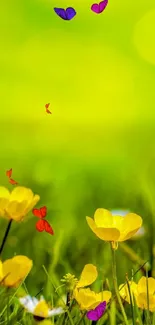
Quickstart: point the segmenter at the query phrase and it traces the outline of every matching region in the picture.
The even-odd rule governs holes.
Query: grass
[[[109,244],[102,241],[95,237],[88,227],[85,220],[86,215],[93,216],[95,209],[101,207],[112,209],[123,208],[129,209],[142,216],[145,229],[146,229],[145,235],[139,240],[130,240],[124,243],[120,244],[116,253],[117,277],[118,285],[126,281],[126,272],[130,280],[133,273],[140,268],[142,262],[149,261],[150,267],[148,272],[148,276],[154,275],[154,257],[153,252],[154,238],[153,234],[154,224],[154,203],[153,199],[154,195],[153,176],[151,182],[145,178],[138,184],[139,174],[137,180],[126,173],[126,177],[123,181],[118,175],[110,175],[110,168],[108,175],[105,174],[106,166],[97,170],[93,169],[80,171],[79,174],[74,173],[63,178],[64,175],[62,171],[62,180],[55,177],[54,181],[46,185],[35,182],[30,179],[24,179],[24,175],[21,183],[33,189],[34,192],[40,194],[41,198],[38,206],[47,205],[48,209],[48,219],[55,231],[55,236],[52,237],[45,233],[38,233],[35,229],[35,220],[30,213],[22,224],[13,223],[2,254],[2,261],[15,255],[25,255],[32,259],[34,265],[32,270],[21,286],[17,290],[1,288],[0,295],[0,324],[35,324],[36,322],[31,315],[26,313],[19,304],[18,297],[23,294],[23,290],[32,296],[36,296],[40,292],[39,297],[42,293],[47,300],[51,302],[54,306],[62,303],[61,299],[66,295],[65,287],[61,286],[60,279],[67,273],[72,273],[78,278],[85,264],[92,263],[97,266],[99,275],[98,278],[92,287],[95,291],[100,291],[102,286],[107,286],[107,278],[111,290],[113,289],[112,268],[112,259]],[[121,325],[125,324],[120,308],[115,297],[108,306],[107,310],[104,316],[98,321],[97,325]],[[136,306],[132,306],[132,310],[127,303],[123,303],[128,320],[128,324],[146,324],[150,325],[150,321],[155,325],[155,316],[147,311],[143,314]],[[64,315],[54,318],[53,323],[59,325],[73,324],[90,325],[91,323],[79,310],[75,305],[64,322]],[[6,220],[1,219],[0,237],[2,241],[4,234],[4,230],[7,226]],[[135,275],[134,280],[136,283],[143,274],[144,276],[145,269],[141,268]],[[49,324],[45,321],[41,321],[40,325]],[[131,320],[134,313],[135,321]],[[118,168],[118,173],[122,170]]]

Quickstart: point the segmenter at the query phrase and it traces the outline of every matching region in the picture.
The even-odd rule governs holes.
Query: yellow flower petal
[[[127,284],[123,285],[122,283],[119,287],[119,292],[121,297],[130,304],[131,303],[130,298],[130,296]],[[137,297],[137,284],[133,281],[129,281],[130,289],[132,298],[133,298],[133,294],[136,300]],[[132,304],[133,302],[134,304],[134,299],[132,299]]]
[[[8,205],[6,209],[6,213],[8,214],[9,218],[14,219],[12,220],[19,221],[24,216],[24,212],[22,212],[26,209],[27,205],[27,201],[18,202],[16,201],[11,201]]]
[[[92,231],[101,239],[107,241],[117,241],[119,238],[120,234],[119,230],[118,230],[115,228],[97,228],[95,223],[93,219],[89,217],[86,217],[87,222]]]
[[[142,293],[138,295],[137,300],[137,304],[139,308],[144,309],[148,309],[147,298],[147,293]],[[151,312],[155,312],[155,297],[153,295],[149,295],[149,309]]]
[[[46,302],[43,300],[44,301],[40,301],[35,308],[33,314],[36,316],[38,316],[46,318],[48,316],[49,308]]]
[[[23,187],[18,186],[16,187],[15,187],[11,193],[10,200],[11,201],[16,201],[20,202],[24,200],[29,201],[31,201],[33,198],[33,193],[31,189]]]
[[[31,269],[33,264],[31,260],[28,257],[20,255],[4,261],[3,266],[3,277],[5,278],[3,282],[3,285],[7,287],[14,287],[18,286],[21,281],[27,276]]]
[[[96,279],[98,275],[97,268],[92,264],[86,264],[81,274],[80,279],[78,282],[76,287],[78,288],[87,286],[93,283]]]
[[[24,212],[24,214],[26,214],[31,211],[38,202],[40,200],[40,196],[38,195],[34,195],[33,200],[30,202],[29,203]]]
[[[112,228],[113,224],[113,217],[110,211],[109,211],[105,209],[100,208],[95,211],[94,217],[94,221],[97,227],[102,228]]]
[[[90,309],[95,308],[94,305],[98,306],[97,305],[101,302],[96,300],[96,295],[94,291],[92,291],[88,288],[86,289],[75,289],[74,292],[74,297],[76,301],[77,301],[79,305],[81,310],[92,310]]]
[[[12,192],[11,193],[6,189],[4,187],[0,187],[0,216],[15,220],[16,221],[21,221],[26,215],[28,213],[33,209],[36,204],[40,199],[39,195],[34,195],[31,189],[19,186],[19,187],[14,188]]]
[[[121,238],[120,236],[120,241],[129,239],[130,238],[138,231],[142,224],[142,218],[138,215],[133,213],[129,213],[123,218],[122,229]]]
[[[110,291],[105,291],[107,290],[103,291],[99,293],[96,294],[96,298],[97,300],[103,302],[101,301],[106,301],[107,304],[111,298],[112,295]]]
[[[113,227],[117,228],[121,233],[122,229],[122,226],[124,217],[115,215],[114,217],[113,215]]]
[[[5,209],[9,201],[10,196],[10,192],[4,187],[0,187],[0,216],[4,216],[4,212],[3,209]]]
[[[138,291],[139,295],[141,293],[147,293],[147,284],[146,280],[147,281],[146,277],[142,276],[138,283]],[[149,294],[154,294],[155,292],[155,279],[151,277],[149,278],[148,279],[148,288]]]
[[[0,262],[0,281],[4,278],[3,271],[3,265],[1,261]]]

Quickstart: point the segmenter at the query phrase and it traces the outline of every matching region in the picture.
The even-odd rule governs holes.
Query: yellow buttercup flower
[[[142,218],[138,215],[133,213],[129,213],[125,215],[127,216],[114,215],[109,211],[105,209],[97,209],[95,212],[94,217],[94,221],[91,217],[86,217],[87,222],[92,231],[96,234],[96,236],[105,241],[117,242],[122,241],[128,240],[130,238],[139,230],[142,224]]]
[[[4,187],[0,187],[0,216],[17,221],[19,221],[23,220],[26,215],[30,212],[40,199],[39,195],[34,195],[31,189],[23,187],[17,186],[19,187],[14,188],[11,193],[10,193],[8,189]]]
[[[78,303],[81,310],[91,310],[93,309],[102,302],[104,301],[108,302],[110,300],[111,296],[111,292],[107,291],[99,292],[101,293],[96,293],[88,288],[83,288],[85,287],[92,284],[97,278],[98,274],[97,269],[93,264],[86,264],[82,272],[81,276],[73,292],[73,296],[74,298],[77,302]]]
[[[27,276],[31,269],[33,264],[32,260],[25,256],[19,255],[17,256],[16,256],[3,262],[3,264],[0,260],[0,279],[1,285],[8,287],[17,287],[24,279]]]
[[[81,310],[86,310],[88,311],[96,308],[101,302],[106,301],[106,303],[108,303],[111,297],[111,292],[109,291],[105,291],[98,293],[96,293],[89,288],[84,289],[82,288],[78,290],[77,287],[74,291],[74,297],[77,302],[78,303]]]
[[[126,283],[125,285],[121,284],[119,287],[120,296],[124,299],[122,300],[124,300],[130,304],[131,304],[131,299],[132,299],[132,304],[134,304],[134,301],[133,296],[136,297],[137,295],[137,284],[133,281],[129,281],[128,284],[129,282],[131,297],[131,298],[130,300],[130,295],[129,293],[128,286]]]
[[[147,281],[146,277],[142,276],[137,285],[135,282],[129,282],[130,288],[132,295],[134,295],[136,302],[137,306],[142,309],[148,309],[147,294]],[[151,312],[155,312],[155,279],[151,277],[149,278],[148,279],[148,291],[149,305],[149,309]],[[125,285],[121,290],[122,285],[120,285],[119,289],[121,289],[120,292],[121,297],[129,303],[130,303],[130,300],[129,293],[127,285]]]

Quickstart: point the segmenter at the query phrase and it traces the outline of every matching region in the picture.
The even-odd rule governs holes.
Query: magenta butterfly
[[[96,3],[91,6],[91,10],[96,13],[99,14],[103,12],[106,7],[108,3],[108,0],[104,0],[102,1],[98,4]]]
[[[87,312],[87,318],[90,320],[94,321],[98,321],[103,315],[105,311],[106,307],[106,301],[105,301],[101,303],[93,310],[91,310]]]

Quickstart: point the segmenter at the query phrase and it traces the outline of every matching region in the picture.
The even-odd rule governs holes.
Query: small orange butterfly
[[[17,185],[18,183],[14,180],[11,178],[9,179],[9,183],[13,185]]]
[[[10,170],[6,171],[6,176],[10,178],[12,175],[12,167]]]
[[[9,179],[9,183],[13,185],[17,185],[18,183],[14,180],[11,178],[12,174],[12,167],[10,170],[6,171],[6,175]]]
[[[41,207],[40,209],[36,209],[36,208],[32,210],[33,215],[41,219],[36,223],[36,229],[40,232],[46,231],[47,232],[52,235],[54,235],[54,232],[50,224],[45,220],[43,219],[46,217],[47,211],[47,207],[45,206]]]
[[[49,103],[45,105],[46,111],[48,114],[52,114],[52,112],[48,109],[50,105],[50,103]]]

